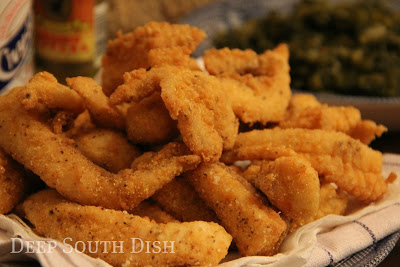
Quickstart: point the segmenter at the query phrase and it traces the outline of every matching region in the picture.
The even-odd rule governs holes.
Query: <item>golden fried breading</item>
[[[381,136],[387,129],[382,125],[378,125],[374,122],[365,120],[361,120],[361,114],[359,110],[351,106],[329,106],[325,104],[321,104],[312,94],[294,94],[290,101],[289,107],[284,120],[279,123],[279,128],[296,128],[319,129],[338,131],[343,132],[361,141],[366,144],[368,144],[377,136]]]
[[[71,128],[72,124],[73,125],[75,117],[77,117],[73,113],[65,111],[59,111],[54,117],[52,120],[52,124],[53,132],[57,134],[61,134],[64,132],[64,128]]]
[[[184,179],[177,177],[157,191],[151,198],[155,200],[166,211],[181,221],[197,221],[220,222],[214,211],[210,209],[198,195],[192,186]]]
[[[92,123],[91,117],[87,109],[85,111],[78,115],[73,122],[71,127],[66,131],[64,133],[67,137],[72,138],[73,138],[78,135],[88,132],[96,128],[96,125]]]
[[[169,65],[185,67],[194,70],[201,70],[199,66],[194,58],[190,57],[191,50],[183,47],[164,47],[162,48],[156,48],[149,51],[148,54],[149,65],[152,67],[159,67],[165,65]]]
[[[190,182],[203,200],[214,210],[221,221],[223,225],[232,236],[242,256],[259,255],[267,256],[276,254],[280,244],[286,233],[286,223],[282,220],[277,212],[267,206],[256,196],[254,191],[248,189],[251,185],[242,185],[246,182],[244,178],[239,179],[239,175],[221,163],[215,163],[211,164],[203,163],[198,168],[191,172],[186,173],[185,176]]]
[[[54,188],[61,194],[72,200],[85,204],[96,205],[118,209],[130,209],[149,197],[157,190],[184,171],[195,168],[200,163],[200,157],[188,154],[189,150],[183,144],[172,143],[163,148],[146,167],[136,171],[125,169],[116,174],[111,173],[96,165],[77,150],[73,145],[73,140],[61,135],[55,135],[37,115],[28,112],[20,105],[19,90],[24,88],[20,88],[0,98],[0,146],[17,161],[36,174],[50,187]]]
[[[368,120],[361,120],[354,128],[353,127],[349,133],[349,135],[365,144],[370,144],[376,137],[380,137],[383,133],[387,131],[387,128],[381,124],[377,125],[374,121]]]
[[[152,201],[148,199],[141,202],[138,206],[128,212],[131,214],[143,217],[147,217],[152,220],[157,221],[155,222],[160,223],[179,222],[178,220],[163,210],[157,204]]]
[[[181,221],[199,221],[220,222],[214,211],[210,209],[198,195],[194,189],[186,180],[181,177],[177,177],[165,185],[151,196],[151,199],[155,200],[163,209],[173,216]],[[143,154],[135,159],[131,164],[131,168],[136,170],[142,168],[142,165],[148,164],[157,153],[151,151]]]
[[[283,214],[292,219],[304,219],[316,216],[319,207],[320,191],[320,184],[318,174],[308,161],[298,156],[281,157],[271,162],[263,162],[260,168],[260,172],[249,180],[254,186],[262,191],[268,198],[272,205],[278,208]]]
[[[84,77],[75,77],[73,78],[67,78],[66,80],[68,85],[82,97],[91,116],[95,124],[103,127],[107,127],[121,130],[125,129],[125,118],[119,109],[115,106],[110,105],[107,96],[103,92],[101,86],[96,83],[92,78]]]
[[[205,67],[209,73],[218,77],[223,80],[225,92],[232,100],[232,104],[235,115],[242,121],[246,123],[254,123],[258,122],[265,124],[268,122],[277,122],[283,119],[291,94],[288,58],[289,56],[288,47],[282,43],[273,50],[268,50],[258,56],[254,51],[246,50],[231,49],[226,48],[218,50],[213,48],[205,52],[204,57]]]
[[[382,176],[382,153],[374,150],[357,140],[343,133],[316,129],[287,129],[273,128],[275,129],[256,130],[239,134],[236,140],[235,146],[233,150],[227,152],[223,159],[226,162],[237,160],[270,159],[275,155],[271,151],[276,152],[276,157],[297,154],[309,160],[313,168],[318,172],[319,176],[324,178],[328,182],[332,182],[338,185],[338,187],[364,202],[371,202],[376,200],[383,196],[387,191],[387,184]]]
[[[111,172],[116,173],[121,170],[129,168],[133,160],[140,155],[140,151],[128,141],[125,135],[114,130],[108,129],[95,129],[83,133],[74,137],[75,143],[75,147],[90,160],[94,163]]]
[[[27,192],[28,186],[26,179],[26,177],[24,177],[23,166],[21,166],[10,157],[0,148],[0,194],[1,198],[0,205],[0,214],[5,214],[11,211],[23,198]]]
[[[189,55],[194,51],[196,47],[206,36],[204,32],[198,28],[187,25],[174,25],[164,22],[151,22],[141,27],[137,27],[133,32],[123,35],[117,32],[117,38],[113,40],[109,41],[106,53],[103,57],[102,62],[103,71],[102,74],[102,82],[104,93],[108,96],[120,85],[123,83],[122,75],[126,72],[141,68],[146,68],[150,67],[149,56],[149,50],[160,48],[181,48],[184,54]]]
[[[233,113],[229,99],[224,94],[222,87],[222,83],[217,79],[202,72],[171,66],[165,66],[158,68],[153,68],[147,72],[142,69],[134,71],[124,76],[125,81],[124,85],[118,87],[116,91],[109,97],[112,104],[119,104],[125,101],[138,101],[142,98],[148,96],[157,90],[161,90],[161,97],[172,119],[179,121],[177,126],[181,133],[185,143],[194,154],[201,156],[204,161],[217,161],[220,157],[223,149],[229,149],[233,147],[234,141],[238,131],[238,122]]]
[[[84,103],[81,97],[75,92],[66,86],[58,83],[56,78],[51,74],[47,72],[39,72],[31,78],[27,84],[19,92],[19,97],[25,109],[30,110],[35,110],[41,112],[45,110],[58,108],[66,111],[71,112],[76,115],[84,111]]]
[[[135,143],[145,143],[149,144],[160,143],[164,143],[170,140],[179,134],[176,121],[171,118],[162,100],[159,92],[156,92],[152,95],[143,99],[137,103],[132,102],[127,112],[126,121],[126,130],[129,140]]]
[[[290,232],[295,230],[306,224],[314,221],[324,217],[330,214],[340,215],[344,215],[346,210],[349,199],[347,195],[344,191],[335,188],[335,186],[329,183],[322,183],[320,188],[320,192],[319,207],[316,216],[305,218],[300,218],[293,220],[290,226]]]
[[[208,222],[190,222],[180,223],[172,222],[164,224],[159,224],[147,218],[131,215],[125,212],[112,210],[94,206],[84,206],[68,201],[53,190],[44,190],[29,197],[19,208],[19,213],[33,224],[35,233],[43,236],[63,241],[72,246],[76,245],[79,250],[93,257],[98,257],[115,266],[191,266],[195,265],[210,266],[215,266],[224,258],[228,251],[232,238],[220,225]],[[112,240],[117,243],[106,244],[105,240]],[[93,249],[88,249],[90,243]],[[115,250],[119,253],[111,253]],[[97,245],[97,249],[93,248]]]

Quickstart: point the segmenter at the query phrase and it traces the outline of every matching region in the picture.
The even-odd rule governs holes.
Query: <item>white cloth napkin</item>
[[[281,246],[280,253],[272,257],[241,257],[236,253],[230,253],[220,266],[267,266],[272,267],[295,266],[326,266],[337,262],[376,243],[385,237],[400,230],[400,179],[390,185],[388,194],[381,200],[366,207],[355,211],[347,216],[330,215],[319,220],[304,226],[288,236]],[[43,267],[58,266],[72,267],[77,266],[111,266],[101,260],[92,258],[84,254],[74,251],[59,242],[37,236],[31,230],[21,219],[14,215],[0,216],[0,263],[10,261],[14,262],[25,261],[30,258],[36,259]],[[390,154],[384,154],[383,161],[383,175],[387,176],[391,171],[400,174],[400,155]],[[12,237],[18,237],[13,242]],[[30,241],[45,241],[40,243]]]

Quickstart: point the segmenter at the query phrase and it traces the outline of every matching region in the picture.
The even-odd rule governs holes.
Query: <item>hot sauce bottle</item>
[[[35,63],[38,72],[43,70],[51,72],[60,82],[65,82],[65,77],[84,76],[93,76],[97,71],[99,67],[100,57],[104,49],[106,41],[105,17],[107,8],[107,1],[83,0],[34,0],[35,27]]]

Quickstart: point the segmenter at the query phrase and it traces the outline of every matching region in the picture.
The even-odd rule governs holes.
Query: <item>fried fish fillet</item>
[[[207,266],[216,266],[227,254],[232,238],[219,224],[205,222],[190,222],[182,223],[172,222],[164,224],[159,224],[151,220],[119,211],[92,206],[83,206],[69,201],[65,199],[55,191],[50,189],[42,191],[31,196],[19,207],[19,213],[33,224],[35,232],[40,235],[66,242],[68,244],[93,257],[98,257],[115,266],[192,266],[196,265]],[[106,239],[115,241],[107,244]],[[115,250],[119,253],[111,253]],[[97,249],[93,249],[97,245]]]
[[[73,200],[83,204],[98,205],[110,208],[121,209],[130,209],[149,197],[157,190],[184,171],[195,168],[200,162],[200,158],[195,155],[191,155],[185,145],[177,143],[172,143],[163,148],[144,169],[136,171],[129,169],[122,170],[117,174],[110,173],[92,162],[73,146],[73,140],[53,133],[39,115],[25,110],[20,102],[19,89],[4,96],[0,97],[0,146],[17,161],[36,174],[50,187],[56,188],[59,193]]]
[[[210,164],[204,163],[192,172],[186,173],[185,176],[190,182],[203,200],[215,211],[222,224],[232,236],[240,252],[243,256],[258,255],[273,255],[277,253],[280,244],[286,233],[287,226],[278,213],[263,203],[253,190],[249,190],[250,185],[244,178],[239,176],[236,172],[231,170],[221,163],[216,163]]]
[[[129,168],[133,160],[140,155],[140,151],[128,141],[125,135],[114,130],[108,129],[101,129],[97,128],[81,134],[74,137],[75,147],[90,160],[94,163],[111,172],[116,173],[121,170]]]
[[[22,170],[23,166],[21,166],[11,158],[0,148],[0,193],[1,197],[0,206],[0,214],[5,214],[11,211],[24,197],[28,190],[28,184]]]
[[[194,189],[184,178],[179,176],[174,179],[153,194],[151,198],[167,212],[181,221],[206,221],[219,223],[219,220],[216,215],[215,212],[210,209],[198,195]],[[156,152],[151,151],[143,154],[135,159],[131,164],[131,168],[136,170],[142,168],[142,165],[148,164],[156,154]]]
[[[254,123],[258,122],[265,124],[268,122],[277,122],[283,119],[291,95],[290,84],[289,66],[288,61],[289,53],[287,45],[281,44],[273,50],[268,50],[258,56],[254,51],[248,50],[231,49],[226,48],[218,50],[213,48],[205,52],[204,57],[205,68],[209,73],[218,77],[224,81],[224,87],[226,95],[232,99],[232,104],[235,115],[244,123]]]
[[[159,92],[155,92],[154,94],[141,100],[140,102],[136,103],[132,102],[127,112],[126,121],[126,132],[129,140],[135,143],[142,143],[151,144],[164,143],[170,140],[179,134],[176,121],[171,118],[162,100]]]
[[[71,112],[77,115],[84,111],[85,106],[81,96],[66,86],[58,83],[56,78],[51,74],[47,72],[39,72],[31,78],[27,84],[22,89],[18,90],[21,102],[25,109],[29,110],[42,112],[51,109],[61,109],[65,111]]]
[[[316,129],[287,129],[273,128],[275,129],[256,130],[239,134],[236,140],[235,146],[233,150],[226,153],[222,160],[226,162],[231,162],[235,160],[274,159],[282,156],[299,155],[309,160],[313,168],[318,172],[319,176],[323,178],[328,182],[332,182],[338,185],[338,187],[359,199],[365,202],[371,202],[376,200],[383,196],[387,191],[387,184],[382,175],[382,153],[374,150],[359,141],[343,133]]]
[[[128,212],[131,214],[143,217],[147,217],[151,220],[153,220],[159,223],[179,222],[177,219],[163,210],[153,201],[149,199],[142,201],[138,206]]]
[[[373,139],[382,135],[388,129],[382,125],[378,125],[374,122],[369,120],[362,120],[360,111],[354,107],[348,106],[329,106],[325,104],[321,104],[312,94],[294,94],[290,101],[289,107],[284,120],[279,123],[279,128],[296,128],[319,129],[338,131],[343,132],[357,139],[366,144],[369,144]]]
[[[108,98],[102,91],[102,87],[95,82],[92,78],[78,76],[80,77],[68,78],[66,80],[68,85],[82,97],[94,123],[102,127],[107,127],[121,130],[125,129],[125,118],[120,110],[116,106],[110,105]]]
[[[278,208],[283,214],[292,219],[305,219],[316,216],[319,208],[320,190],[320,183],[318,174],[308,161],[303,158],[295,156],[289,157],[281,157],[272,162],[265,161],[261,164],[259,173],[249,180],[254,186],[262,191],[268,198],[272,205]]]
[[[151,198],[153,199],[169,213],[175,217],[182,221],[202,221],[215,222],[220,223],[214,211],[210,209],[198,195],[194,189],[186,180],[181,177],[177,177],[157,191]]]
[[[174,66],[164,66],[157,68],[153,68],[148,71],[141,69],[133,71],[124,75],[124,84],[118,87],[116,91],[110,96],[111,103],[115,105],[125,102],[138,101],[147,96],[153,94],[156,90],[161,90],[161,97],[173,120],[177,120],[177,126],[182,136],[185,143],[194,154],[201,156],[204,161],[218,161],[221,155],[223,149],[228,149],[232,148],[238,131],[238,122],[232,110],[230,100],[224,94],[222,88],[223,84],[216,78],[208,75],[202,72]]]
[[[344,191],[335,188],[335,186],[329,183],[322,183],[320,189],[320,193],[319,206],[317,214],[313,216],[306,218],[301,218],[295,219],[291,222],[289,231],[292,232],[297,229],[306,224],[331,214],[340,215],[344,215],[346,210],[349,199],[347,195]]]
[[[150,67],[149,56],[149,50],[161,48],[179,48],[182,53],[186,55],[190,55],[194,51],[196,47],[206,36],[204,32],[198,28],[187,25],[174,25],[164,22],[151,22],[141,27],[137,27],[133,32],[123,35],[117,32],[117,38],[113,40],[109,41],[106,53],[102,59],[102,65],[103,69],[102,76],[102,82],[104,93],[108,96],[120,85],[123,83],[122,75],[126,72],[141,68],[146,68]]]

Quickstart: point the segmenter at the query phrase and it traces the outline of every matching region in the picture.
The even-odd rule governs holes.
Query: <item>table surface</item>
[[[382,137],[375,140],[371,143],[371,147],[384,153],[395,153],[400,154],[400,132],[396,132],[392,133],[385,133]],[[381,267],[385,267],[400,266],[400,242],[398,242],[393,250],[389,255],[379,266]]]

